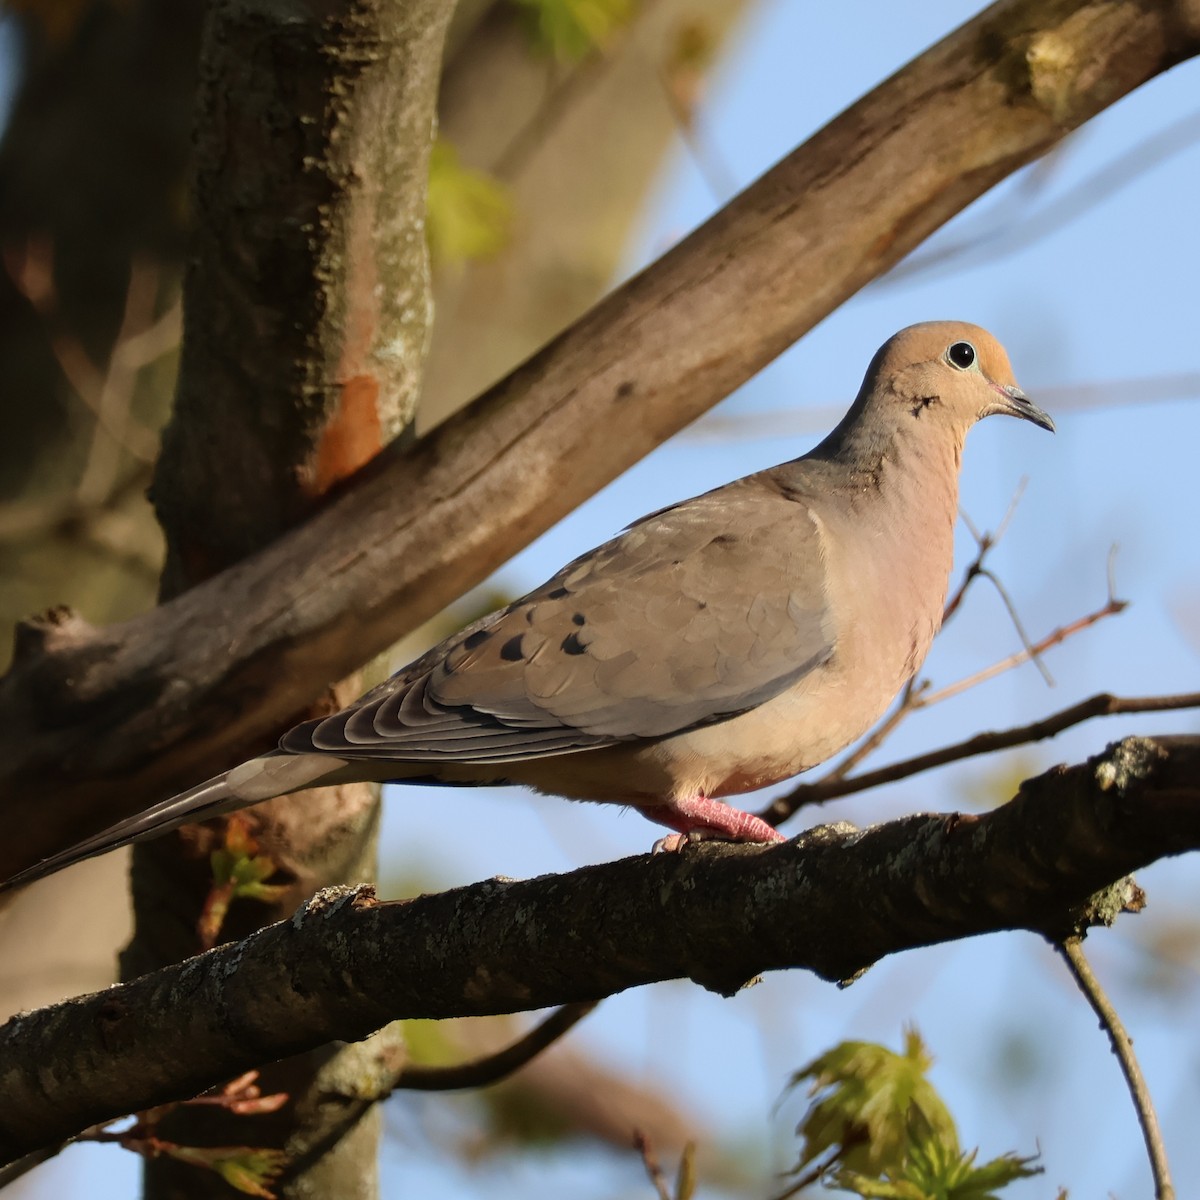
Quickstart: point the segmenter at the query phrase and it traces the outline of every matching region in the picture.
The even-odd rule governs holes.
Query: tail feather
[[[346,764],[327,755],[289,755],[272,752],[232,769],[150,807],[62,851],[44,859],[0,884],[0,893],[22,886],[84,860],[137,841],[148,840],[186,824],[204,820],[319,783]]]

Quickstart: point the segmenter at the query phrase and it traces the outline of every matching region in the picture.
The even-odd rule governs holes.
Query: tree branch
[[[1091,968],[1082,949],[1081,938],[1072,935],[1059,943],[1057,948],[1076,984],[1097,1016],[1101,1027],[1107,1033],[1114,1055],[1117,1059],[1135,1107],[1146,1147],[1155,1184],[1155,1200],[1174,1200],[1176,1194],[1171,1179],[1165,1147],[1150,1091],[1133,1050],[1133,1041]]]
[[[768,846],[700,844],[679,855],[642,856],[530,881],[492,880],[440,894],[381,904],[369,889],[330,889],[319,894],[291,920],[132,983],[15,1018],[0,1030],[0,1158],[10,1160],[104,1119],[189,1095],[267,1060],[341,1038],[360,1038],[393,1019],[479,1015],[590,1001],[645,983],[684,976],[728,996],[762,971],[802,967],[828,980],[849,982],[886,954],[990,931],[1025,927],[1060,941],[1139,902],[1140,892],[1124,875],[1161,857],[1200,848],[1200,738],[1126,739],[1083,765],[1053,770],[1024,784],[1011,803],[983,815],[916,815],[861,832],[843,824],[817,828],[788,843]]]
[[[1141,697],[1120,697],[1107,693],[1100,693],[1038,721],[1006,730],[980,733],[964,741],[851,777],[845,777],[838,767],[833,768],[827,778],[800,784],[774,801],[758,815],[773,825],[779,825],[802,807],[857,793],[964,759],[1050,738],[1070,727],[1098,717],[1126,714],[1171,711],[1200,707],[1200,692],[1161,696]]]
[[[415,447],[386,451],[322,512],[257,555],[136,620],[100,632],[62,613],[20,631],[12,670],[0,683],[0,793],[7,836],[0,845],[0,875],[8,875],[77,837],[219,768],[255,748],[334,680],[433,613],[605,483],[726,394],[972,200],[1122,95],[1198,50],[1199,33],[1169,0],[1002,0],[907,66],[826,127],[646,272],[623,286],[524,365]],[[623,436],[597,442],[591,431],[616,425]]]

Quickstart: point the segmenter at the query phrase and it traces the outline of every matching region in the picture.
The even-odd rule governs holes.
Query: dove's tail
[[[272,752],[247,762],[167,799],[37,863],[0,884],[0,893],[27,884],[84,860],[137,841],[151,839],[185,824],[200,821],[317,784],[338,772],[346,763],[328,755],[292,755]]]

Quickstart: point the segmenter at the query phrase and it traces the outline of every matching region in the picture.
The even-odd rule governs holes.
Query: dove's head
[[[896,417],[947,425],[961,437],[973,423],[997,412],[1025,419],[1053,432],[1052,419],[1024,395],[1015,380],[1006,352],[999,342],[982,327],[962,322],[941,321],[913,325],[897,333],[879,349],[869,368],[858,400],[868,406],[881,406]]]

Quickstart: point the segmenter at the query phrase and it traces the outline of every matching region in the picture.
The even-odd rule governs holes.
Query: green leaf
[[[430,252],[436,263],[455,263],[490,256],[502,249],[509,239],[512,214],[511,202],[504,186],[487,174],[462,166],[453,145],[439,138],[432,148],[427,200],[426,231]]]
[[[798,1171],[836,1147],[840,1149],[839,1164],[848,1170],[879,1179],[889,1168],[901,1168],[908,1153],[910,1114],[915,1110],[929,1129],[957,1151],[957,1132],[950,1112],[924,1076],[931,1062],[915,1029],[906,1032],[905,1049],[900,1055],[872,1042],[844,1042],[808,1064],[792,1078],[792,1087],[807,1081],[813,1101],[798,1129],[804,1140]]]
[[[929,1200],[926,1194],[914,1185],[871,1178],[849,1170],[838,1172],[827,1186],[831,1186],[868,1200]]]
[[[214,1147],[208,1148],[165,1145],[161,1149],[171,1157],[215,1172],[237,1191],[266,1200],[275,1200],[275,1195],[270,1186],[286,1164],[286,1156],[279,1150],[248,1147]]]
[[[634,12],[634,0],[513,0],[517,7],[523,11],[537,49],[567,63],[577,61],[596,48],[602,47],[614,33],[629,22]]]
[[[268,1186],[280,1173],[286,1161],[282,1152],[267,1150],[248,1150],[217,1162],[215,1169],[231,1186],[242,1193],[268,1200],[273,1200],[275,1194]]]
[[[899,1167],[886,1170],[881,1178],[875,1178],[850,1170],[841,1170],[831,1179],[832,1186],[870,1200],[1000,1200],[999,1190],[1015,1180],[1041,1173],[1041,1168],[1030,1166],[1036,1160],[1008,1154],[979,1166],[974,1165],[977,1151],[964,1153],[931,1126],[922,1112],[914,1107],[910,1115],[907,1154]]]

